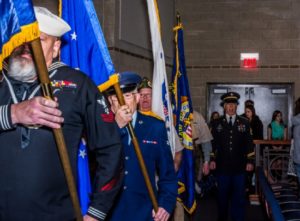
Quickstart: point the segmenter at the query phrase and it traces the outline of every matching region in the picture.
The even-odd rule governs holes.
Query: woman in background
[[[211,123],[215,120],[217,120],[220,116],[219,112],[215,111],[211,113],[209,124],[209,128],[211,128]]]
[[[272,121],[268,126],[268,139],[271,140],[287,140],[288,135],[287,131],[287,127],[284,123],[282,119],[282,115],[281,111],[277,110],[276,110],[273,112]]]
[[[250,132],[252,136],[253,140],[263,140],[263,126],[262,122],[258,116],[257,117],[255,109],[253,105],[254,104],[249,104],[245,106],[245,111],[244,116],[249,120],[250,126]],[[255,176],[253,171],[249,171],[251,172],[247,172],[246,181],[246,192],[249,194],[254,194],[255,190]]]
[[[250,123],[250,130],[253,140],[262,140],[263,138],[263,126],[262,122],[258,116],[257,117],[255,109],[253,105],[247,105],[245,108],[245,114]]]
[[[272,121],[268,126],[268,139],[271,140],[287,140],[288,135],[287,131],[287,127],[284,123],[282,119],[282,115],[281,111],[277,110],[275,110],[272,117]],[[282,179],[283,174],[282,171],[283,166],[284,168],[283,162],[280,158],[279,160],[278,157],[273,157],[275,158],[271,159],[270,165],[270,169],[271,175],[269,178],[269,182],[273,183],[278,181]],[[283,145],[273,145],[272,148],[274,150],[281,150],[283,149]]]

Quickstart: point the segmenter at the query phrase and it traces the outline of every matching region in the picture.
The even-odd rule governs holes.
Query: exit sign
[[[244,68],[248,69],[257,68],[258,64],[259,57],[259,53],[241,53],[240,56],[241,63],[241,67]]]

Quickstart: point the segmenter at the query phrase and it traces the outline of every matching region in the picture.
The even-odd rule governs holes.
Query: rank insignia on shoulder
[[[141,142],[145,143],[150,144],[157,144],[158,142],[157,141],[144,140]]]
[[[51,86],[55,88],[68,88],[75,89],[77,88],[77,84],[73,82],[64,80],[55,80],[51,81]]]

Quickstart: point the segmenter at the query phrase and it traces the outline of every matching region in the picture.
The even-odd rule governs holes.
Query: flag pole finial
[[[179,12],[177,10],[176,20],[177,18],[177,24],[178,26],[181,22],[181,17]]]

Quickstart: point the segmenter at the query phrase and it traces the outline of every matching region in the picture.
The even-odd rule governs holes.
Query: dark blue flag
[[[174,29],[175,35],[175,53],[173,69],[172,76],[172,105],[174,118],[175,122],[174,123],[180,139],[184,147],[182,155],[182,160],[180,168],[178,172],[179,187],[178,192],[179,194],[178,199],[182,204],[187,212],[191,213],[195,210],[196,206],[195,196],[194,191],[194,170],[193,153],[192,130],[192,116],[193,111],[189,88],[188,80],[186,70],[184,52],[183,35],[182,24],[178,24]]]
[[[64,35],[62,40],[66,43],[62,48],[61,53],[61,60],[72,67],[79,69],[85,73],[94,81],[96,85],[105,84],[112,79],[118,80],[112,76],[115,71],[101,28],[98,18],[91,0],[61,0],[60,9],[61,16],[71,27],[71,31]],[[91,186],[89,174],[88,162],[86,146],[82,143],[79,148],[78,159],[78,192],[83,216],[87,212],[89,201],[89,195],[91,192]]]
[[[39,36],[39,29],[36,20],[31,0],[0,0],[0,36],[0,71],[2,68],[2,63],[5,58],[9,56],[14,49],[19,46],[26,42],[28,42],[38,38]]]

